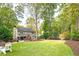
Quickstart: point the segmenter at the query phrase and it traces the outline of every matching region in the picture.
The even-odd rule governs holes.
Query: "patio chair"
[[[3,52],[1,53],[6,54],[6,51],[8,51],[12,52],[12,45],[9,41],[7,44],[6,42],[4,46],[2,46],[4,45],[0,46],[0,52]]]

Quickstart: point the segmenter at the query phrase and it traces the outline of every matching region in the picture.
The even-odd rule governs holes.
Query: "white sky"
[[[24,12],[23,17],[25,18],[20,18],[19,16],[18,20],[22,21],[19,23],[18,24],[22,26],[26,26],[26,20],[30,15],[29,10],[28,12],[27,6],[24,10]],[[13,3],[13,6],[16,7],[18,3]],[[15,10],[14,7],[13,10]]]
[[[24,12],[24,18],[19,18],[19,20],[23,22],[19,23],[19,25],[27,26],[26,25],[26,20],[30,15],[27,9],[27,7]]]

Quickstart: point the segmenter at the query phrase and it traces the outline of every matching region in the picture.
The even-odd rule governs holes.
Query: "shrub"
[[[11,40],[12,38],[12,34],[10,29],[5,26],[0,26],[0,40],[7,41]]]
[[[37,38],[39,39],[43,39],[44,37],[44,35],[41,35]]]
[[[46,40],[49,36],[49,34],[48,33],[44,33],[43,35]]]
[[[73,32],[72,31],[71,36],[72,40],[79,40],[79,32],[77,31]]]
[[[71,36],[70,32],[65,32],[65,40],[69,40],[71,38],[70,34]]]
[[[64,32],[60,34],[60,38],[61,37],[67,40],[71,39],[74,40],[79,40],[79,32],[77,31],[73,31],[75,32]]]
[[[66,31],[67,32],[64,32],[60,34],[59,33],[59,38],[62,39],[66,39],[66,40],[70,39],[70,32]]]
[[[59,33],[59,37],[61,40],[65,39],[65,36],[62,32],[60,35]]]
[[[54,31],[52,34],[53,39],[54,38],[58,38],[58,32]]]
[[[49,37],[49,33],[46,32],[44,33],[43,34],[38,37],[40,38],[47,39]]]

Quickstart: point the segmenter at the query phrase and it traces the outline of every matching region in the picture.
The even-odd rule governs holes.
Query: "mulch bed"
[[[78,41],[66,40],[66,42],[65,43],[72,48],[72,50],[75,56],[79,56],[79,41]]]

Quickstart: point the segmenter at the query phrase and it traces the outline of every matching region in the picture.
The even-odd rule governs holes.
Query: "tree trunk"
[[[36,20],[36,39],[38,39],[38,29],[37,20],[37,16],[35,20]]]
[[[38,39],[38,21],[37,14],[38,16],[37,11],[37,6],[35,9],[35,18],[36,24],[35,22],[36,28],[36,39]]]

